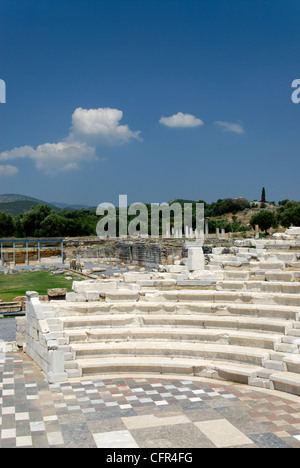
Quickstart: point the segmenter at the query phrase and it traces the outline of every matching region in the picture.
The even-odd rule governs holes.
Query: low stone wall
[[[25,350],[27,355],[37,363],[41,369],[45,372],[49,383],[61,382],[67,380],[67,374],[65,371],[65,367],[64,352],[59,349],[57,338],[51,333],[42,307],[39,300],[38,293],[34,292],[27,292],[26,311],[26,346]]]

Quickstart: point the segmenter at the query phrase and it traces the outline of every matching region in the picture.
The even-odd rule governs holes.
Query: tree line
[[[250,220],[250,223],[253,228],[258,224],[261,230],[267,232],[271,227],[276,229],[281,226],[288,229],[291,225],[300,226],[300,201],[285,200],[279,201],[279,205],[276,210],[263,209],[258,212],[254,214]]]
[[[100,218],[96,214],[96,210],[83,209],[70,211],[66,210],[62,210],[58,212],[46,205],[39,205],[17,216],[14,216],[0,212],[0,238],[6,238],[15,237],[17,238],[84,237],[96,235],[96,227]],[[287,200],[279,201],[279,206],[274,210],[262,209],[256,212],[250,220],[250,226],[242,225],[237,219],[236,213],[251,207],[250,202],[242,198],[240,199],[221,199],[216,202],[209,204],[201,200],[196,203],[204,203],[204,215],[208,220],[210,233],[216,232],[216,228],[227,230],[225,232],[241,232],[246,231],[258,225],[262,231],[266,231],[272,227],[277,228],[280,226],[287,228],[292,225],[300,226],[300,202]],[[232,212],[232,222],[219,217]],[[147,205],[150,216],[151,210],[151,205]],[[128,216],[128,224],[134,217]],[[149,235],[150,233],[151,218],[149,218]],[[118,224],[118,208],[117,211],[117,226]],[[184,202],[180,202],[183,208]],[[184,234],[184,226],[182,228]]]
[[[71,211],[63,210],[59,212],[55,211],[50,207],[46,205],[39,205],[26,212],[14,217],[10,214],[0,213],[0,237],[32,238],[51,237],[82,237],[95,235],[96,227],[98,218],[93,210],[77,210]]]

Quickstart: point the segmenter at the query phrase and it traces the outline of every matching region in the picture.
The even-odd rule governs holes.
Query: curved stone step
[[[226,291],[204,290],[176,290],[174,291],[160,291],[153,293],[145,293],[145,295],[140,297],[140,301],[159,302],[190,302],[229,303],[239,303],[275,305],[280,305],[300,307],[300,294],[269,293],[240,291]],[[109,297],[112,293],[108,293]]]
[[[189,314],[172,314],[166,313],[162,315],[158,314],[151,315],[145,314],[132,314],[128,316],[124,316],[124,314],[94,315],[90,317],[85,316],[64,317],[60,319],[64,325],[64,331],[86,327],[90,328],[117,327],[129,325],[135,326],[138,322],[141,326],[178,327],[209,328],[224,329],[249,330],[256,331],[273,332],[284,335],[287,329],[291,329],[295,322],[284,320],[286,319],[278,319],[259,317],[248,317],[223,315],[219,315]]]
[[[271,382],[272,382],[275,389],[281,391],[294,394],[300,396],[300,374],[296,373],[288,372],[282,372],[278,373],[273,373],[270,377]]]
[[[76,353],[75,359],[92,358],[96,358],[100,359],[108,355],[111,356],[156,356],[158,360],[162,357],[185,358],[183,357],[200,358],[211,360],[217,359],[258,365],[262,366],[264,361],[270,359],[270,353],[264,350],[242,346],[236,346],[217,344],[177,342],[147,342],[128,341],[113,343],[108,342],[100,343],[74,344],[71,347],[72,351]]]
[[[91,343],[104,341],[109,342],[147,340],[157,343],[161,341],[181,342],[210,343],[212,342],[225,345],[243,346],[264,349],[274,350],[274,346],[281,341],[281,336],[275,333],[271,334],[267,334],[262,332],[243,332],[228,330],[215,330],[183,328],[174,329],[169,327],[163,328],[154,328],[150,327],[138,328],[116,328],[82,329],[65,332],[69,340],[70,344],[87,342]]]
[[[300,283],[290,282],[277,282],[261,281],[254,280],[250,281],[218,281],[215,288],[219,291],[247,291],[268,293],[291,294],[299,294],[300,290]]]
[[[295,280],[299,278],[299,270],[292,271],[292,270],[287,271],[279,270],[280,271],[274,270],[261,270],[253,272],[248,271],[244,270],[224,270],[223,275],[223,281],[254,281],[258,279],[258,277],[266,281],[271,282],[295,282]]]
[[[184,375],[189,375],[228,380],[241,383],[248,384],[250,379],[255,378],[261,367],[253,365],[234,363],[227,363],[215,360],[208,361],[201,359],[174,359],[165,357],[158,360],[152,357],[137,357],[123,356],[121,357],[114,357],[98,359],[81,359],[77,360],[77,365],[80,370],[82,375],[118,373],[141,373],[143,374],[150,373]]]
[[[92,315],[90,316],[86,315],[82,316],[64,317],[60,319],[63,324],[65,330],[70,328],[95,327],[110,327],[126,325],[134,324],[136,320],[135,315],[126,316],[124,315]]]
[[[160,302],[140,301],[135,303],[127,303],[109,304],[100,302],[96,303],[76,303],[73,306],[65,303],[55,310],[57,316],[62,320],[69,317],[80,316],[86,315],[90,317],[105,314],[161,314],[168,313],[185,315],[190,314],[238,315],[279,318],[293,320],[297,320],[300,316],[300,307],[274,304],[259,304],[219,302],[218,303],[202,301],[198,303],[196,301],[186,302]]]
[[[173,326],[178,327],[185,326],[208,328],[246,330],[256,330],[274,332],[281,334],[285,334],[286,328],[291,326],[286,320],[274,319],[270,319],[262,317],[254,317],[256,318],[237,316],[221,316],[201,315],[181,315],[177,316],[171,315],[156,315],[154,316],[142,316],[143,324],[148,325]]]

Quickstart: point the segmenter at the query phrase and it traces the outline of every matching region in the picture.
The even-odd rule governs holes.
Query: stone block
[[[47,320],[43,319],[44,320],[39,320],[38,323],[38,328],[40,332],[41,330],[41,333],[45,334],[50,332],[50,331]]]
[[[187,266],[189,271],[191,271],[204,270],[205,264],[205,259],[202,246],[196,246],[194,247],[189,247],[188,250],[188,264]]]
[[[58,373],[48,372],[47,375],[47,380],[49,384],[60,383],[65,382],[68,380],[68,376],[67,372]]]
[[[274,281],[287,282],[293,282],[295,278],[295,274],[292,272],[286,272],[279,270],[280,271],[270,270],[272,271],[267,271],[265,272],[265,276],[266,280],[270,282]]]
[[[268,262],[260,261],[257,266],[259,269],[268,270],[283,270],[285,269],[285,265],[284,262],[276,261],[278,262]]]
[[[68,292],[66,288],[57,288],[53,289],[49,289],[47,292],[49,300],[65,300],[67,292]]]
[[[130,290],[135,291],[140,291],[141,287],[140,284],[129,284],[128,286]]]
[[[87,301],[99,301],[100,297],[100,293],[96,290],[88,290],[83,293],[84,296]]]
[[[150,280],[153,278],[153,274],[145,273],[141,273],[127,272],[123,274],[124,278],[124,281],[127,283],[133,283],[137,281],[138,280]]]
[[[28,299],[37,298],[39,297],[39,294],[37,292],[33,291],[28,291],[27,290],[26,295]]]
[[[111,292],[110,292],[106,294],[106,302],[125,301],[131,301],[135,302],[139,300],[139,293],[134,291],[119,290],[121,291]]]
[[[64,352],[60,350],[56,350],[54,351],[50,351],[49,354],[49,372],[51,372],[54,374],[59,374],[64,372],[65,370],[65,365]]]
[[[79,294],[83,294],[84,292],[89,290],[96,291],[100,294],[105,293],[108,291],[112,291],[117,289],[118,280],[103,280],[99,281],[95,280],[89,280],[91,281],[86,281],[78,282],[74,281],[73,284],[72,288],[75,293]]]
[[[66,298],[66,302],[86,302],[86,298],[85,298],[84,294],[74,293],[74,292],[72,293],[67,293]]]

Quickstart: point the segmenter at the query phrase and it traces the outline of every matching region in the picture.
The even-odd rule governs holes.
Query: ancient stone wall
[[[101,260],[116,261],[120,263],[131,264],[141,266],[155,267],[160,264],[172,264],[175,259],[179,259],[187,255],[186,254],[183,241],[170,242],[166,241],[149,241],[141,240],[137,241],[135,240],[117,240],[99,241],[92,244],[83,243],[79,244],[73,243],[71,251],[73,256],[79,259],[96,259]],[[66,246],[70,255],[70,240]]]

